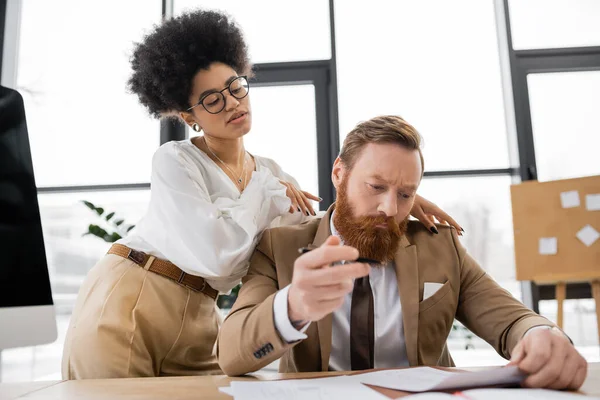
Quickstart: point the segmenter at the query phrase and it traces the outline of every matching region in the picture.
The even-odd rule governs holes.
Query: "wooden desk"
[[[331,371],[330,373],[271,374],[255,374],[251,376],[242,378],[231,378],[223,376],[151,378],[99,380],[43,382],[35,382],[28,384],[0,384],[0,400],[27,399],[87,400],[94,399],[102,400],[137,399],[146,398],[170,400],[174,398],[196,400],[206,399],[215,400],[228,400],[232,398],[218,391],[219,387],[228,386],[232,380],[269,380],[299,378],[308,378],[340,375]],[[600,396],[600,363],[591,363],[589,367],[588,377],[581,391],[588,395]],[[14,389],[19,386],[18,392]],[[27,389],[24,385],[30,385]]]

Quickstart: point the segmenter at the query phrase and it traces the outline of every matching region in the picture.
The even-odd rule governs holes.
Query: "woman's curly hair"
[[[188,99],[192,90],[193,78],[199,70],[206,69],[214,62],[224,63],[240,74],[250,74],[252,68],[248,54],[248,49],[240,29],[232,19],[226,15],[215,11],[203,10],[195,10],[166,21],[155,27],[153,31],[146,36],[141,43],[137,43],[130,61],[133,72],[128,82],[128,87],[132,93],[137,94],[142,105],[146,107],[153,117],[157,118],[188,109],[190,105]]]

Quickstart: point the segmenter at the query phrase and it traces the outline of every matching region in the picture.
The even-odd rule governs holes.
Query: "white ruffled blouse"
[[[204,277],[213,288],[221,292],[229,292],[247,272],[249,259],[265,229],[274,226],[300,223],[309,217],[300,212],[288,213],[291,202],[286,195],[286,188],[278,180],[287,181],[300,188],[295,179],[282,171],[281,167],[271,159],[254,156],[256,168],[246,188],[241,194],[233,182],[217,164],[189,140],[169,142],[161,146],[152,157],[151,196],[148,211],[128,236],[117,242],[132,248],[172,262],[187,273]]]

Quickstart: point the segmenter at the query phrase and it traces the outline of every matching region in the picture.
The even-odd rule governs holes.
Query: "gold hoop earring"
[[[192,126],[192,129],[197,132],[200,132],[201,130],[201,129],[198,123],[194,123]]]

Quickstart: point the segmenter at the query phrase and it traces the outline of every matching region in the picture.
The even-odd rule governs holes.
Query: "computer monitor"
[[[35,183],[23,99],[17,91],[0,86],[0,349],[49,343],[55,341],[57,336],[55,313],[52,298]]]

